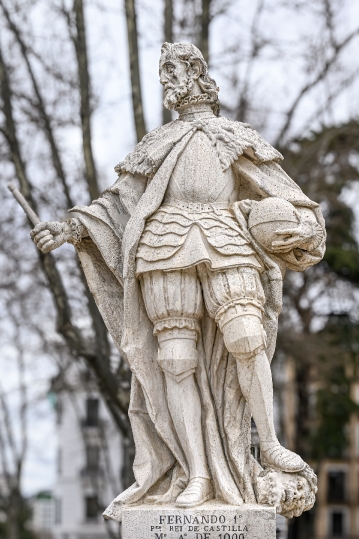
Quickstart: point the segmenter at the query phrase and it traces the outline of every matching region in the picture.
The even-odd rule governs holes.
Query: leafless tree
[[[201,29],[199,47],[207,63],[209,62],[209,29],[211,18],[210,10],[211,6],[211,0],[202,0],[201,11]]]
[[[17,339],[16,366],[18,381],[17,388],[12,388],[12,393],[16,393],[17,404],[11,403],[11,392],[6,390],[3,383],[0,386],[0,466],[2,482],[0,488],[0,506],[6,517],[6,531],[9,539],[20,539],[22,525],[20,516],[26,508],[26,503],[21,494],[21,484],[23,473],[23,468],[28,446],[28,412],[29,402],[27,389],[25,381],[25,372],[24,353],[19,336],[18,326],[14,335]],[[19,431],[20,436],[16,436],[16,426]]]
[[[82,278],[82,286],[88,301],[84,306],[92,328],[91,334],[87,335],[75,324],[70,301],[55,257],[51,254],[44,255],[38,252],[39,263],[46,277],[57,315],[57,331],[64,337],[69,352],[75,358],[84,358],[96,374],[101,392],[124,438],[126,451],[125,483],[128,485],[132,480],[131,462],[133,458],[132,439],[127,413],[129,399],[128,372],[122,365],[118,372],[113,372],[111,356],[112,352],[106,329],[95,303]],[[93,156],[90,123],[91,116],[90,101],[90,81],[86,49],[86,34],[82,2],[75,1],[72,11],[67,11],[62,4],[61,11],[67,22],[75,47],[78,71],[77,85],[80,96],[80,109],[79,113],[83,138],[83,152],[85,168],[85,177],[90,199],[97,196],[99,192]],[[31,59],[32,54],[31,47],[27,44],[19,26],[14,21],[5,4],[2,0],[0,4],[8,27],[23,58],[32,86],[35,109],[38,115],[35,119],[38,127],[43,133],[48,143],[53,168],[65,194],[66,205],[72,206],[69,184],[62,163],[51,120],[47,112],[44,98]],[[14,165],[22,192],[36,212],[38,207],[22,153],[14,112],[14,104],[18,98],[12,91],[8,67],[0,50],[0,72],[2,107],[4,122],[1,131],[8,144],[11,160]],[[77,275],[83,275],[80,270]]]
[[[127,26],[130,70],[132,94],[133,111],[137,140],[140,141],[146,133],[146,129],[142,101],[141,84],[139,63],[138,40],[136,7],[135,4],[135,0],[124,0]]]
[[[173,19],[174,15],[173,8],[173,0],[164,0],[164,42],[172,43],[174,41],[173,30]],[[162,106],[162,121],[163,125],[170,122],[172,119],[171,115],[171,111]]]

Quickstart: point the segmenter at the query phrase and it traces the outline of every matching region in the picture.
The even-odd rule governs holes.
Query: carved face
[[[194,69],[175,56],[164,53],[161,55],[159,67],[160,82],[164,87],[165,90],[164,105],[169,110],[176,108],[177,104],[185,97],[190,94],[194,86],[194,81],[198,76]]]
[[[276,472],[272,470],[267,470],[257,478],[258,502],[264,504],[268,504],[276,507],[278,513],[288,518],[295,516],[299,516],[302,512],[309,509],[313,506],[315,499],[315,494],[318,489],[308,482],[306,478],[297,473],[290,474],[283,472]]]

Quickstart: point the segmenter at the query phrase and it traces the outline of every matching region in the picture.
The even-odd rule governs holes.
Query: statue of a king
[[[165,92],[164,106],[179,112],[179,118],[148,133],[130,154],[116,168],[118,180],[88,207],[77,206],[71,210],[77,214],[65,223],[46,222],[36,226],[31,235],[40,250],[49,252],[67,241],[76,247],[91,290],[114,342],[125,356],[133,373],[129,414],[136,447],[134,467],[135,483],[116,498],[105,512],[105,517],[121,520],[121,505],[137,503],[173,503],[181,507],[194,507],[213,497],[229,504],[257,503],[261,498],[258,478],[266,469],[292,477],[303,474],[313,484],[315,476],[301,457],[280,445],[274,427],[271,364],[276,342],[278,317],[282,304],[282,281],[286,268],[299,272],[321,260],[325,246],[325,228],[320,206],[308,198],[280,166],[282,156],[249,125],[219,116],[218,86],[208,74],[207,65],[200,51],[189,43],[165,43],[162,48],[159,68],[160,80]],[[252,457],[250,450],[251,416],[255,422],[260,439],[261,465]],[[309,508],[307,500],[301,510]]]

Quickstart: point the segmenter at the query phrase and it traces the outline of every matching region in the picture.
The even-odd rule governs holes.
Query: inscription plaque
[[[172,506],[151,506],[147,505],[129,506],[123,509],[123,539],[276,539],[276,513],[274,508],[268,506],[254,505],[232,506],[212,501],[192,509],[185,509]]]

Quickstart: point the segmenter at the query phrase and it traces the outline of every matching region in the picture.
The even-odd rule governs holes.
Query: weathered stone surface
[[[104,512],[104,517],[121,521],[124,507],[140,502],[156,514],[158,505],[166,503],[192,509],[212,499],[246,510],[244,504],[268,504],[286,517],[298,516],[313,505],[317,488],[315,474],[300,456],[284,448],[277,439],[273,417],[273,390],[270,364],[275,350],[279,316],[282,306],[282,282],[286,269],[302,271],[321,260],[325,249],[325,225],[319,205],[309,199],[279,165],[283,157],[249,125],[219,117],[218,86],[209,76],[207,65],[198,49],[191,44],[163,44],[160,62],[160,81],[165,90],[164,105],[180,113],[177,120],[150,132],[116,168],[118,180],[88,207],[75,207],[76,216],[66,223],[39,223],[31,235],[42,252],[52,251],[66,241],[75,244],[91,291],[115,343],[127,359],[133,373],[130,415],[136,446],[134,469],[136,482],[116,498]],[[254,460],[250,450],[251,416],[259,433],[261,464]]]
[[[123,539],[276,539],[276,521],[274,508],[257,505],[245,505],[241,507],[232,506],[213,501],[192,509],[180,509],[174,506],[153,507],[145,505],[124,508],[122,526]]]

